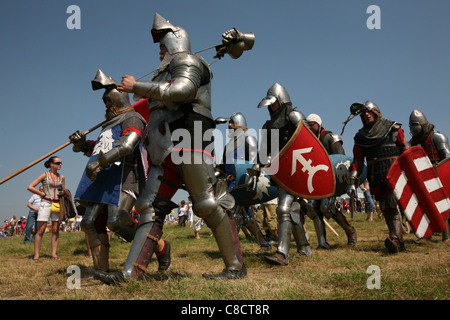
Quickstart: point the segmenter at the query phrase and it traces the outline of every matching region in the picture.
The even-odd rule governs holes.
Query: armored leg
[[[328,219],[333,218],[339,226],[343,229],[347,236],[349,246],[353,246],[356,245],[357,239],[357,234],[355,229],[348,221],[342,213],[336,209],[336,202],[335,197],[330,197],[321,201],[320,209],[324,217]]]
[[[252,213],[247,211],[251,210],[252,209],[245,207],[239,206],[235,209],[238,211],[239,210],[241,216],[244,216],[242,224],[243,224],[257,240],[260,246],[269,248],[271,246],[270,245],[264,237],[258,224],[256,220],[256,217],[253,217]]]
[[[289,261],[289,255],[290,241],[292,233],[293,227],[293,221],[291,217],[291,207],[293,203],[295,198],[284,190],[280,188],[279,193],[279,200],[277,210],[277,216],[279,225],[278,228],[278,245],[277,250],[274,255],[268,256],[265,257],[266,261],[272,264],[281,265],[288,265]]]
[[[92,254],[94,266],[94,270],[101,270],[106,272],[109,271],[109,243],[106,231],[106,206],[102,204],[94,204],[86,209],[85,213],[81,222],[81,229],[85,232]],[[103,227],[104,231],[100,231]]]
[[[356,229],[352,226],[350,224],[343,214],[341,212],[337,211],[333,215],[332,217],[336,222],[345,232],[347,236],[349,246],[355,246],[357,241],[357,236]]]
[[[186,186],[188,192],[191,197],[193,206],[193,210],[197,216],[203,219],[214,235],[226,268],[219,276],[204,275],[208,278],[221,278],[232,279],[244,277],[246,272],[243,262],[243,257],[242,252],[237,234],[237,229],[232,214],[226,214],[223,208],[219,205],[214,192],[214,182],[215,184],[214,170],[212,164],[202,163],[198,157],[202,157],[204,154],[197,152],[191,152],[191,163],[183,163],[179,165],[180,171]]]
[[[135,207],[140,215],[139,224],[137,229],[128,255],[123,268],[121,272],[110,274],[100,274],[98,278],[103,282],[107,284],[114,284],[122,282],[126,280],[138,278],[143,275],[156,247],[155,243],[159,240],[162,234],[162,229],[164,216],[164,212],[154,208],[154,202],[162,202],[160,201],[155,201],[161,182],[159,178],[164,172],[162,166],[151,166],[145,187],[141,195],[135,202]],[[160,217],[162,215],[162,222]]]
[[[307,237],[305,230],[303,226],[303,223],[299,224],[295,223],[293,225],[293,234],[295,241],[297,245],[297,254],[293,256],[295,257],[293,258],[298,257],[305,256],[308,258],[312,258],[312,250]],[[303,217],[302,220],[304,219]]]
[[[320,203],[320,201],[314,200],[310,200],[306,205],[308,218],[309,217],[313,222],[318,241],[318,248],[327,249],[330,247],[326,241],[325,226],[321,217],[318,211],[318,207],[317,207]]]
[[[402,220],[400,215],[397,209],[389,206],[385,203],[381,203],[383,210],[382,209],[385,219],[386,223],[388,227],[389,233],[389,237],[385,241],[385,245],[389,253],[395,253],[406,250],[405,249],[403,238]]]
[[[239,232],[244,222],[244,218],[241,211],[243,207],[238,206],[234,208],[234,217],[235,223],[239,234]]]
[[[136,230],[134,227],[133,221],[129,215],[133,207],[135,200],[132,196],[126,193],[121,192],[121,194],[118,206],[108,206],[108,218],[107,225],[110,230],[116,233],[129,242],[133,240]]]

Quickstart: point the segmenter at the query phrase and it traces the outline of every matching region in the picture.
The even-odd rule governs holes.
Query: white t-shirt
[[[41,201],[41,197],[39,195],[35,194],[34,193],[28,201],[28,203],[30,203],[32,207],[39,209]]]
[[[188,206],[186,205],[183,206],[185,207],[181,206],[180,207],[179,212],[179,216],[183,216],[187,214]]]

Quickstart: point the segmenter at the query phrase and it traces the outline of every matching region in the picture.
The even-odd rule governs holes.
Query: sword
[[[0,181],[0,185],[9,180],[28,169],[55,153],[71,144],[73,142],[69,141],[51,151],[43,156],[32,162],[23,168],[14,173]],[[91,128],[85,132],[84,131],[84,135],[86,135],[91,132],[95,130],[110,120],[106,120],[102,122]]]

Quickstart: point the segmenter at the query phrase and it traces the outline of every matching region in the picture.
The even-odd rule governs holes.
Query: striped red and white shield
[[[419,146],[414,146],[405,151],[392,165],[389,171],[387,178],[389,184],[401,208],[409,221],[413,230],[418,238],[428,237],[435,232],[443,232],[446,228],[445,222],[449,215],[450,211],[450,201],[436,171],[423,148]]]

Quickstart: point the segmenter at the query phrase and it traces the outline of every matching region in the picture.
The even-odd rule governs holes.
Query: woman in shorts
[[[62,162],[60,158],[56,156],[53,156],[45,162],[44,166],[50,170],[43,173],[29,185],[27,189],[31,192],[41,196],[42,198],[37,218],[38,224],[37,233],[35,238],[34,253],[33,261],[38,261],[43,236],[48,223],[51,221],[52,240],[51,238],[52,258],[55,259],[60,259],[57,255],[57,250],[59,239],[59,213],[51,212],[52,203],[59,204],[59,196],[64,195],[65,183],[65,177],[57,172],[61,169]],[[36,187],[41,182],[45,190],[43,192],[39,191]]]

